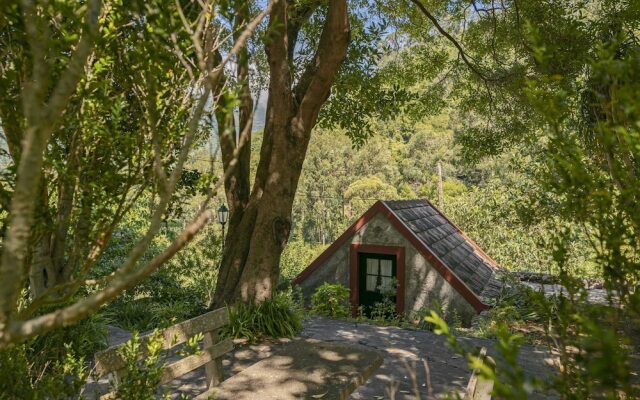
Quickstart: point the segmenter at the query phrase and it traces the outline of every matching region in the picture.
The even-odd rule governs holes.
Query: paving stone
[[[354,399],[387,399],[390,387],[396,387],[395,400],[404,400],[427,399],[430,391],[438,398],[443,398],[449,393],[464,390],[471,374],[465,360],[453,353],[447,346],[444,338],[428,331],[379,326],[349,321],[312,317],[304,321],[304,329],[300,336],[305,339],[312,339],[353,346],[361,346],[367,349],[379,352],[383,357],[383,364],[349,398]],[[288,339],[270,340],[254,345],[236,340],[236,349],[225,357],[223,364],[226,376],[230,379],[236,374],[273,355],[293,341]],[[523,345],[519,354],[519,363],[527,375],[537,377],[543,380],[556,372],[548,365],[549,355],[544,347]],[[182,393],[191,399],[205,391],[204,369],[200,368],[172,382],[170,388],[172,399],[179,399]],[[500,363],[492,340],[475,338],[459,338],[460,342],[471,348],[487,347],[488,353]],[[411,370],[416,372],[417,386],[420,398],[414,393]],[[532,399],[554,398],[533,393]],[[426,360],[429,371],[428,380],[424,365]],[[261,388],[254,386],[258,392]]]
[[[381,366],[382,360],[380,353],[359,345],[349,344],[349,345],[320,341],[313,339],[300,339],[284,345],[273,356],[258,362],[226,380],[212,391],[216,400],[250,400],[258,398],[266,400],[288,400],[318,398],[330,400],[345,400],[355,388],[366,381],[371,374]],[[196,399],[206,399],[209,394],[205,393]]]

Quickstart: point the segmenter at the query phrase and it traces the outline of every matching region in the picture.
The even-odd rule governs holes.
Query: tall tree
[[[191,148],[203,131],[203,116],[208,107],[218,110],[221,74],[229,60],[239,53],[274,3],[237,26],[236,40],[231,46],[224,42],[226,27],[218,17],[218,2],[130,2],[90,0],[85,2],[7,1],[0,6],[0,86],[6,95],[0,101],[0,118],[13,164],[9,171],[9,184],[0,186],[3,233],[0,245],[0,348],[80,320],[145,278],[186,245],[211,218],[207,197],[194,218],[166,249],[147,262],[143,256],[162,226]],[[88,285],[87,275],[104,250],[118,224],[144,191],[151,197],[149,226],[113,274],[100,277],[96,291],[79,291]],[[57,309],[43,313],[42,305],[58,304]]]
[[[229,230],[214,299],[215,305],[238,300],[258,302],[270,297],[278,279],[280,257],[290,233],[292,206],[312,129],[316,125],[321,108],[329,96],[331,87],[346,56],[350,33],[348,9],[346,0],[318,1],[282,1],[275,5],[270,14],[265,44],[269,73],[268,97],[264,135],[255,179],[251,188],[248,171],[249,153],[240,155],[239,166],[224,183],[231,212]],[[322,13],[324,20],[314,56],[301,69],[296,60],[301,30],[315,13]],[[241,119],[249,120],[250,100],[245,88],[241,90]],[[243,88],[247,86],[246,77],[247,60],[240,55],[237,76]],[[234,147],[221,140],[225,170],[231,167],[231,152]],[[236,7],[236,19],[244,19],[244,8]]]

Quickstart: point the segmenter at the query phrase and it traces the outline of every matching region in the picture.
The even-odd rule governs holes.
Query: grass
[[[222,336],[235,339],[244,338],[253,343],[258,341],[265,337],[278,338],[296,336],[302,329],[303,310],[294,302],[291,293],[276,293],[273,297],[259,304],[240,303],[229,307],[229,324],[222,332]]]

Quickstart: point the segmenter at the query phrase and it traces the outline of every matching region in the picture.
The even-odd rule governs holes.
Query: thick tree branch
[[[287,34],[288,42],[288,59],[291,64],[294,60],[294,54],[300,30],[302,26],[318,8],[322,2],[321,0],[308,0],[301,3],[297,2],[293,2],[289,3],[288,10]]]
[[[229,223],[230,229],[234,226],[241,217],[250,195],[250,167],[251,153],[250,144],[251,138],[250,133],[253,126],[253,101],[249,81],[249,52],[246,46],[238,51],[236,66],[236,83],[240,102],[239,109],[239,128],[236,129],[233,117],[233,110],[228,109],[227,105],[221,103],[220,112],[216,113],[220,146],[224,170],[233,158],[235,148],[241,145],[240,141],[243,137],[242,150],[238,155],[238,166],[225,182],[225,191],[231,215]],[[249,19],[249,8],[247,3],[241,2],[234,2],[234,9],[235,15],[233,29],[234,42],[240,39],[240,34]],[[224,101],[222,94],[220,101]]]
[[[347,4],[346,0],[332,0],[329,6],[325,23],[315,56],[312,62],[306,69],[295,89],[296,96],[299,105],[297,118],[304,124],[308,133],[315,124],[320,108],[329,96],[330,90],[339,69],[345,58],[350,38],[350,31]]]

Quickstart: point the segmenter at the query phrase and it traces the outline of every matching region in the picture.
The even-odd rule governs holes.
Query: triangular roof
[[[301,283],[372,218],[379,213],[385,216],[394,227],[410,241],[413,245],[450,284],[478,311],[488,308],[488,300],[498,294],[501,284],[495,275],[500,269],[496,262],[428,200],[419,198],[418,200],[378,201],[353,224],[303,271],[294,279],[294,283]]]

